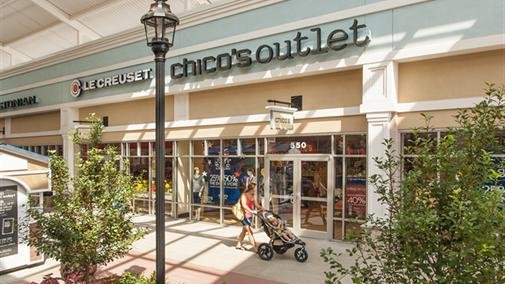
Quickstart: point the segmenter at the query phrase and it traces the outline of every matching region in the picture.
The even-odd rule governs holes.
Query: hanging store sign
[[[271,45],[263,44],[256,48],[255,53],[250,49],[242,49],[238,50],[234,48],[229,52],[213,56],[209,56],[195,60],[183,59],[182,63],[175,63],[170,66],[170,74],[172,79],[178,79],[205,74],[229,70],[234,66],[241,68],[252,66],[253,58],[259,63],[264,64],[269,63],[274,59],[281,61],[295,58],[295,56],[305,57],[309,55],[314,55],[326,53],[331,50],[338,51],[345,49],[350,44],[346,43],[350,36],[348,32],[342,29],[336,29],[330,32],[326,38],[326,44],[324,47],[321,28],[317,27],[309,30],[315,34],[315,47],[302,46],[304,41],[310,38],[303,36],[301,32],[297,32],[296,36],[293,39],[285,40],[281,48],[281,43],[276,42]],[[353,44],[358,47],[364,47],[370,42],[370,38],[367,34],[364,38],[359,38],[359,33],[364,29],[368,27],[364,24],[358,24],[358,20],[355,19],[352,26],[348,28],[352,34]],[[285,53],[280,51],[285,49]]]
[[[0,110],[14,109],[16,108],[33,105],[38,103],[39,101],[38,97],[36,96],[29,96],[27,97],[23,97],[15,99],[3,101],[0,101]]]
[[[136,71],[113,75],[109,77],[106,77],[82,82],[78,79],[73,80],[71,83],[71,95],[76,98],[79,97],[83,90],[84,91],[105,88],[113,86],[121,85],[134,82],[146,80],[151,78],[152,70],[150,67],[149,69],[145,69]]]
[[[295,108],[277,106],[267,106],[266,109],[270,111],[270,128],[273,130],[292,130],[294,126],[294,113],[298,110]]]
[[[16,255],[18,252],[18,240],[17,225],[18,219],[17,190],[17,186],[7,186],[3,187],[0,187],[0,227],[1,225],[0,234],[0,259],[7,256]]]

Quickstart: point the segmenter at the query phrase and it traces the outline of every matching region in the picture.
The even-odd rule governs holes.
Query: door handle
[[[293,205],[295,203],[295,199],[296,197],[293,192],[290,196],[290,201]]]

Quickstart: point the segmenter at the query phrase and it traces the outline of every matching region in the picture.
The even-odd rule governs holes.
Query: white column
[[[178,94],[174,94],[174,119],[175,121],[182,120],[188,120],[189,118],[189,94],[187,93],[182,93]]]
[[[69,171],[70,176],[74,176],[75,160],[75,148],[72,139],[70,131],[74,129],[74,121],[79,120],[79,112],[77,108],[63,108],[60,112],[60,130],[63,140],[63,151],[64,159],[66,160]]]
[[[368,151],[367,158],[367,172],[368,178],[375,174],[382,174],[373,160],[374,157],[384,157],[385,148],[383,144],[384,140],[392,137],[396,139],[397,133],[395,118],[395,110],[397,102],[397,89],[398,75],[397,71],[398,67],[396,63],[392,61],[363,65],[363,96],[360,108],[361,113],[366,114],[368,124],[367,147]],[[378,201],[378,197],[372,184],[367,183],[367,212],[377,217],[387,217],[387,209]]]
[[[6,117],[8,118],[5,118],[4,122],[5,132],[4,137],[10,136],[11,134],[11,123],[12,121],[10,117]]]

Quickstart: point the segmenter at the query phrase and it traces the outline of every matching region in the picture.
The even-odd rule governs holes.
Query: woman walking
[[[253,214],[255,214],[257,210],[262,210],[262,207],[258,203],[256,197],[256,192],[255,187],[257,186],[253,183],[250,183],[240,197],[239,202],[241,202],[241,205],[245,212],[244,217],[241,221],[242,225],[243,225],[242,230],[238,238],[238,241],[236,247],[238,249],[245,249],[242,244],[246,234],[248,234],[249,241],[253,246],[253,250],[256,252],[257,249],[256,244],[251,227]]]

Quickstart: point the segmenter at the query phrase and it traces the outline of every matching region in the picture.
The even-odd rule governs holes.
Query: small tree
[[[51,180],[54,206],[49,214],[42,212],[36,207],[31,204],[28,210],[28,215],[37,225],[39,229],[32,233],[28,242],[40,252],[59,261],[61,265],[60,269],[63,279],[68,282],[69,278],[79,278],[87,283],[92,283],[98,265],[105,265],[114,259],[125,255],[130,249],[133,242],[141,237],[142,232],[135,229],[130,214],[130,206],[133,196],[133,181],[131,175],[125,170],[120,169],[119,164],[121,158],[113,147],[99,148],[103,127],[99,119],[93,115],[88,118],[91,123],[88,138],[74,132],[73,139],[75,144],[79,146],[85,143],[90,144],[86,159],[82,159],[78,153],[77,157],[78,163],[76,176],[71,178],[64,160],[61,156],[51,153],[50,158]]]
[[[402,156],[395,153],[391,139],[385,142],[386,150],[385,157],[374,161],[385,174],[372,176],[370,181],[375,187],[382,203],[388,208],[389,218],[385,219],[370,217],[368,221],[369,227],[357,240],[354,248],[346,252],[356,260],[352,265],[346,266],[338,260],[338,255],[331,249],[322,250],[321,255],[330,266],[330,271],[326,272],[326,283],[339,283],[346,274],[356,283],[505,283],[505,191],[489,185],[496,184],[500,172],[504,172],[504,163],[493,160],[491,155],[497,144],[497,133],[504,130],[505,120],[505,90],[489,83],[485,99],[473,108],[459,111],[455,118],[459,126],[450,130],[438,141],[427,134],[432,130],[429,125],[430,117],[426,116],[427,128],[415,130],[412,145],[404,151],[414,157],[410,160],[411,170],[403,173],[402,180],[398,179]]]

